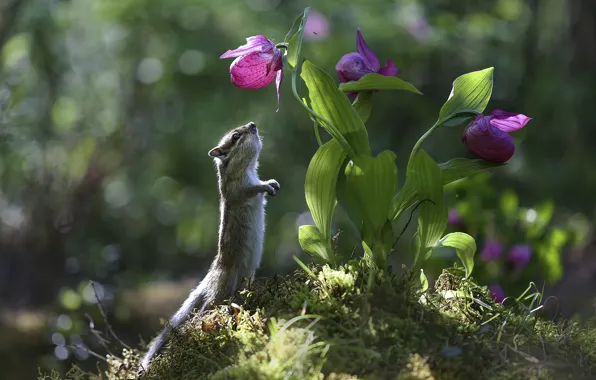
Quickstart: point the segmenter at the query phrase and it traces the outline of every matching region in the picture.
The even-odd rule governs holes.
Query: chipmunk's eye
[[[235,141],[239,139],[241,135],[239,134],[241,133],[235,132],[232,136],[232,140]]]

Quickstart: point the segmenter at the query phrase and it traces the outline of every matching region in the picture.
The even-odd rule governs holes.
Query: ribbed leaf
[[[344,92],[354,92],[376,90],[403,90],[413,92],[417,94],[422,94],[414,85],[399,78],[394,76],[386,76],[374,73],[370,73],[365,75],[357,81],[354,81],[340,84],[339,89]]]
[[[473,237],[465,233],[459,232],[454,232],[447,235],[440,240],[439,245],[446,247],[451,247],[455,249],[458,256],[464,265],[466,273],[466,277],[470,276],[474,267],[474,258],[477,248],[476,243]]]
[[[328,132],[342,144],[346,150],[351,159],[358,155],[371,156],[367,132],[364,125],[357,112],[351,104],[346,95],[339,91],[334,81],[330,75],[306,59],[303,65],[301,75],[308,89],[308,102],[311,109],[326,120],[317,120]]]

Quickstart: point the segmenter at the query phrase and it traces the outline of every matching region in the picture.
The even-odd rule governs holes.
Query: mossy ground
[[[251,289],[239,292],[234,303],[217,307],[202,317],[194,316],[173,339],[172,344],[154,361],[150,370],[143,378],[148,380],[193,379],[377,379],[416,380],[447,379],[596,379],[596,330],[563,321],[555,323],[541,319],[520,301],[507,307],[493,303],[485,287],[476,286],[473,282],[462,280],[461,271],[455,268],[447,270],[438,279],[434,290],[421,297],[420,290],[404,277],[378,273],[371,275],[365,264],[359,261],[352,261],[336,271],[325,267],[311,267],[312,274],[299,270],[290,276],[259,279],[253,283]],[[74,367],[66,379],[134,379],[139,352],[123,351],[122,358],[110,357],[108,370],[101,374],[86,374]],[[59,379],[58,375],[49,375],[43,379]],[[530,297],[536,307],[537,297]]]

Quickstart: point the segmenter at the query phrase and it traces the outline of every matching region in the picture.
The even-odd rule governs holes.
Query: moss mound
[[[506,307],[492,302],[486,288],[462,279],[462,271],[455,267],[445,271],[437,280],[434,291],[423,294],[404,277],[372,272],[361,261],[353,261],[336,270],[325,267],[311,267],[311,274],[299,270],[291,276],[257,279],[250,289],[239,292],[234,303],[217,307],[200,318],[196,316],[189,320],[143,378],[148,380],[193,379],[373,379],[596,379],[596,330],[563,321],[555,323],[537,318],[535,309],[539,294],[529,298],[528,305],[521,300]],[[66,379],[134,379],[139,352],[124,351],[123,358],[111,357],[108,370],[100,375],[85,374],[73,367]],[[39,378],[60,379],[57,374]]]

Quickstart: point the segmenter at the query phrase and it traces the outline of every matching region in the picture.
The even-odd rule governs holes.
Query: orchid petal
[[[336,71],[341,82],[346,83],[344,82],[354,81],[358,80],[365,75],[372,72],[368,66],[365,62],[364,58],[358,53],[350,53],[345,55],[340,59],[336,65]]]
[[[276,112],[280,111],[279,110],[280,98],[280,88],[283,78],[283,69],[281,69],[277,71],[276,80],[277,101],[277,108]]]
[[[271,63],[273,56],[271,53],[264,53],[256,52],[248,55],[236,58],[232,63],[230,67],[230,74],[232,83],[236,86],[241,88],[258,89],[269,85],[275,78],[277,74],[276,70],[271,70]]]
[[[501,131],[509,133],[520,129],[524,127],[532,118],[526,116],[522,114],[512,113],[497,109],[492,111],[490,115],[494,118],[489,122],[495,127],[501,130]]]
[[[368,67],[371,72],[379,72],[380,68],[380,63],[378,58],[372,50],[368,46],[363,38],[361,33],[358,28],[357,35],[357,49],[358,53],[362,56],[364,62]]]
[[[220,59],[238,57],[246,55],[257,52],[266,52],[276,47],[271,41],[264,36],[259,35],[246,38],[247,43],[233,50],[229,50],[225,53],[220,56]]]
[[[397,75],[400,71],[399,70],[391,60],[387,60],[384,67],[380,69],[379,74],[386,76],[393,76]]]

